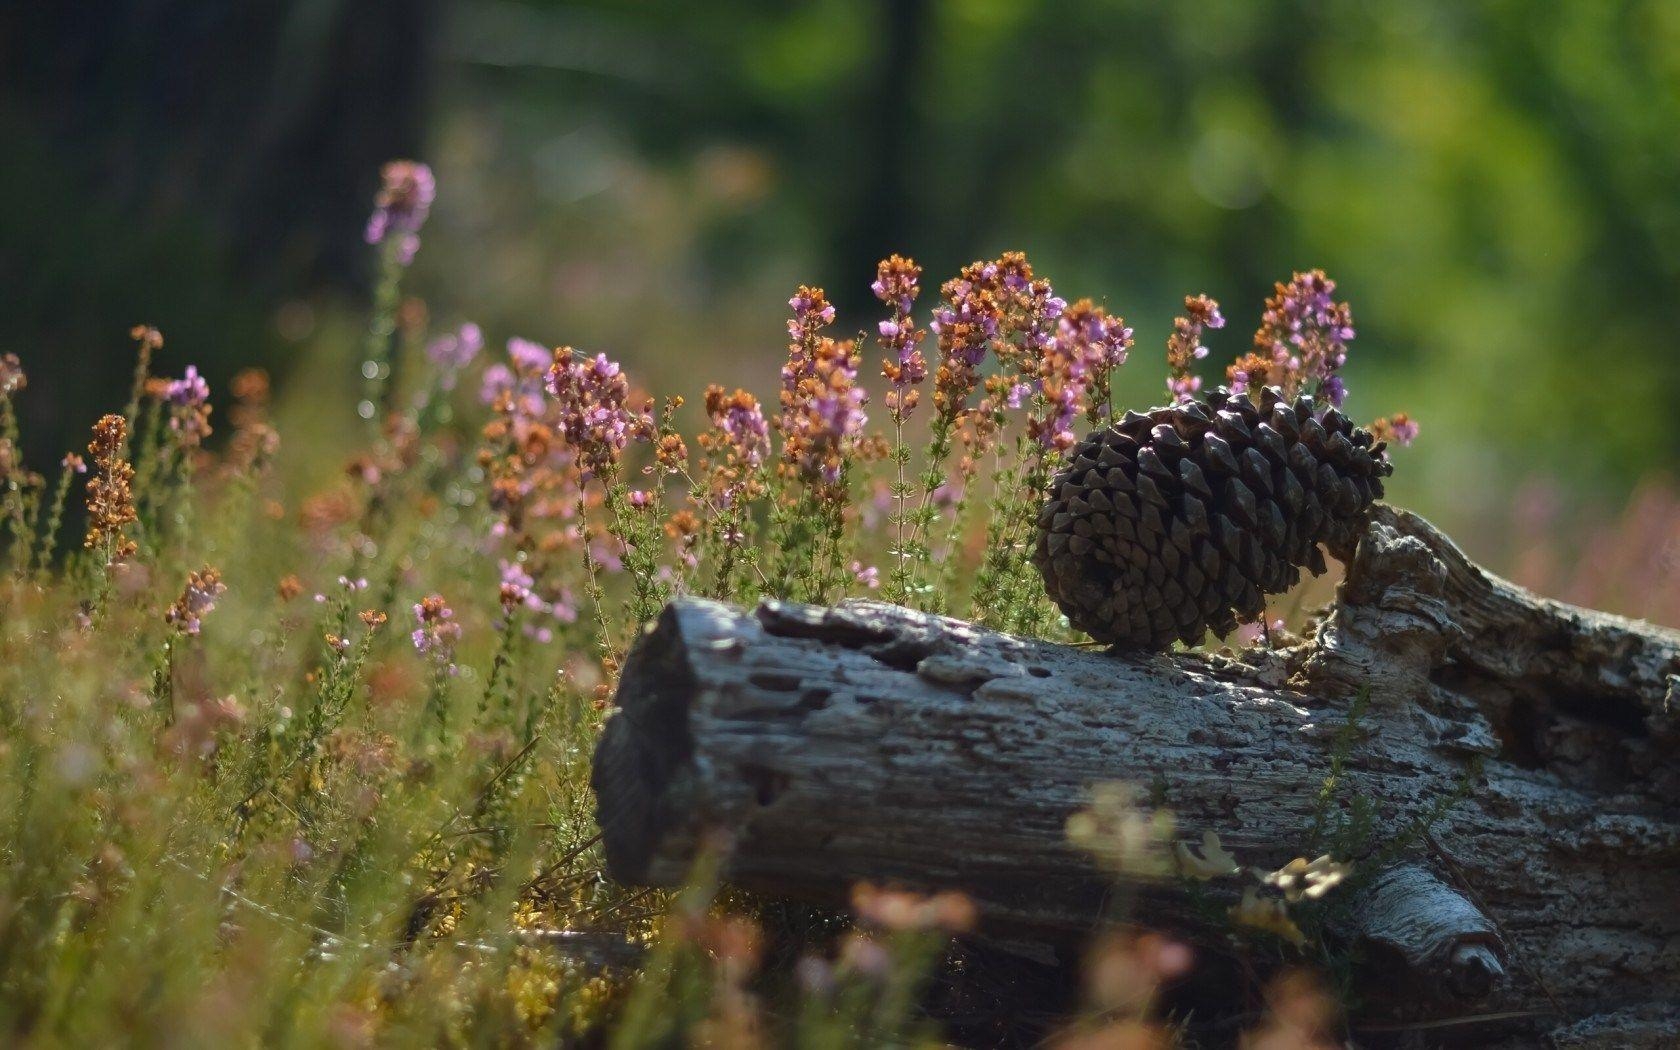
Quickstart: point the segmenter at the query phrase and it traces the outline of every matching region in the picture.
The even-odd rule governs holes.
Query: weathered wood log
[[[1066,840],[1065,825],[1098,781],[1129,781],[1176,815],[1178,833],[1192,842],[1211,829],[1244,865],[1274,868],[1307,851],[1337,739],[1346,763],[1332,806],[1367,799],[1376,837],[1360,854],[1384,870],[1360,872],[1340,935],[1361,948],[1379,1008],[1410,1019],[1492,1014],[1582,1045],[1668,1045],[1680,1032],[1680,633],[1539,598],[1482,570],[1421,518],[1380,506],[1331,607],[1308,641],[1289,649],[1217,654],[1119,654],[1006,636],[970,624],[867,601],[826,609],[770,602],[750,611],[695,599],[674,602],[639,640],[627,663],[593,771],[609,868],[619,880],[665,886],[681,881],[705,835],[719,828],[733,839],[725,871],[744,887],[837,903],[860,878],[965,890],[974,897],[990,930],[1051,944],[1077,942],[1101,915],[1113,883]],[[1141,888],[1147,921],[1219,943],[1218,915],[1171,883]],[[1363,715],[1350,723],[1349,704],[1364,690]]]

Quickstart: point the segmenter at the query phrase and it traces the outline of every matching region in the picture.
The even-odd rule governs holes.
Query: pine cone
[[[1343,560],[1351,555],[1373,500],[1383,495],[1382,479],[1393,471],[1382,444],[1333,408],[1318,416],[1312,399],[1302,395],[1291,404],[1276,387],[1261,390],[1260,405],[1221,388],[1206,399],[1126,415],[1119,422],[1090,434],[1073,449],[1069,465],[1057,474],[1040,517],[1035,560],[1051,596],[1074,626],[1100,641],[1131,648],[1165,649],[1177,638],[1194,645],[1210,628],[1220,637],[1264,612],[1264,595],[1284,592],[1299,580],[1301,568],[1325,571],[1321,542]]]

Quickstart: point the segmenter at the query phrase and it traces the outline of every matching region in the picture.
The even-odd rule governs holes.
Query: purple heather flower
[[[456,332],[444,334],[431,342],[426,349],[427,356],[440,373],[440,382],[444,390],[451,390],[455,387],[459,372],[469,366],[483,348],[483,335],[478,325],[467,321]]]
[[[867,397],[857,383],[858,358],[851,344],[816,336],[790,345],[789,360],[783,367],[782,410],[778,425],[784,436],[783,460],[804,478],[832,485],[839,481],[845,452],[854,444],[868,420],[863,410]]]
[[[935,374],[935,408],[941,419],[955,421],[967,411],[969,400],[980,382],[980,367],[999,329],[1002,311],[995,280],[997,264],[977,262],[963,268],[959,275],[941,285],[941,305],[936,307],[929,327],[936,334],[939,352],[939,366]]]
[[[769,450],[768,424],[757,401],[748,397],[742,397],[740,391],[727,401],[721,412],[716,414],[716,426],[726,437],[739,462],[749,469],[756,469],[762,465]]]
[[[181,379],[168,381],[164,387],[164,398],[170,407],[169,428],[178,435],[182,446],[197,447],[212,431],[209,420],[211,410],[209,405],[210,387],[194,365],[189,365]]]
[[[1039,352],[1037,388],[1044,397],[1044,417],[1029,419],[1029,433],[1046,449],[1066,450],[1077,440],[1072,426],[1082,410],[1092,415],[1099,414],[1092,404],[1092,394],[1100,395],[1105,410],[1110,373],[1126,361],[1133,334],[1120,317],[1112,317],[1086,299],[1056,310],[1051,339]],[[1011,391],[1011,407],[1015,404],[1016,390]]]
[[[487,404],[492,404],[501,397],[511,393],[515,385],[513,371],[504,364],[498,363],[490,366],[484,372],[481,383],[480,400]]]
[[[1254,337],[1255,351],[1273,362],[1272,376],[1274,383],[1281,376],[1286,392],[1292,392],[1311,381],[1319,398],[1339,405],[1347,393],[1337,374],[1347,361],[1347,343],[1355,337],[1348,304],[1334,301],[1336,286],[1320,269],[1305,273],[1295,273],[1288,284],[1275,284],[1274,295],[1267,300],[1260,328]]]
[[[802,286],[788,301],[789,308],[793,311],[794,316],[789,325],[790,331],[795,331],[797,326],[805,324],[827,325],[833,323],[836,315],[834,307],[828,303],[821,289],[815,289]]]
[[[895,255],[879,263],[877,277],[870,287],[873,293],[879,300],[890,307],[895,314],[903,315],[911,312],[915,300],[919,294],[919,281],[922,270],[912,260]]]
[[[1174,332],[1168,339],[1167,356],[1169,371],[1168,390],[1176,402],[1192,401],[1202,384],[1201,378],[1190,373],[1191,362],[1207,357],[1208,349],[1200,343],[1205,329],[1221,329],[1225,323],[1216,301],[1205,295],[1185,297],[1185,314],[1174,319]]]
[[[1180,377],[1168,377],[1168,391],[1175,401],[1182,403],[1192,401],[1202,385],[1202,379],[1198,376],[1184,376]]]
[[[730,508],[741,498],[751,499],[762,489],[761,470],[770,451],[768,425],[758,401],[750,393],[739,389],[728,395],[720,385],[712,384],[707,387],[704,397],[705,410],[713,429],[700,437],[700,444],[705,451],[706,485],[717,508]]]
[[[499,563],[500,573],[499,599],[505,614],[510,616],[516,609],[528,606],[535,597],[532,590],[535,581],[523,568],[519,563],[504,560]]]
[[[850,570],[857,582],[869,589],[876,589],[880,586],[879,569],[874,566],[865,566],[860,562],[855,560],[850,563]]]
[[[547,611],[558,621],[569,624],[577,621],[578,615],[576,599],[570,591],[562,588],[555,601],[547,605]]]
[[[1391,441],[1402,446],[1410,445],[1419,434],[1419,425],[1407,413],[1401,412],[1389,417],[1378,419],[1371,424],[1370,428],[1376,438],[1382,441]]]
[[[511,337],[507,343],[507,353],[515,368],[521,372],[539,372],[544,370],[553,362],[553,353],[541,344],[519,337]]]
[[[628,407],[629,386],[620,366],[601,353],[590,359],[581,359],[566,348],[557,351],[545,377],[547,391],[558,403],[561,432],[575,451],[586,476],[601,476],[616,467],[630,439],[645,440],[653,433],[650,413]]]
[[[481,381],[480,398],[483,403],[495,406],[499,405],[512,416],[516,424],[525,424],[544,415],[546,403],[544,397],[545,373],[553,361],[553,353],[536,342],[513,336],[507,342],[508,363],[497,363],[486,369]]]
[[[1346,396],[1345,382],[1340,375],[1333,374],[1326,377],[1321,388],[1332,406],[1339,407],[1344,403]]]
[[[877,328],[882,348],[890,355],[882,362],[881,373],[893,386],[886,396],[886,406],[899,424],[911,414],[918,402],[919,394],[915,389],[927,378],[927,363],[919,347],[924,334],[917,330],[912,315],[914,302],[919,292],[920,267],[912,260],[895,254],[878,263],[877,277],[871,286],[872,292],[891,309],[891,316],[879,322]]]
[[[441,667],[445,667],[454,672],[454,649],[461,636],[461,628],[454,620],[455,613],[440,594],[432,594],[413,606],[417,626],[410,636],[417,651],[430,657]]]
[[[208,401],[210,394],[209,385],[194,365],[188,365],[182,378],[168,382],[165,389],[165,395],[171,404],[179,406],[193,406],[200,405]]]
[[[419,232],[426,220],[436,195],[435,179],[429,166],[415,161],[399,160],[387,163],[382,170],[383,185],[375,199],[375,209],[368,222],[364,237],[369,245],[379,245],[394,237],[397,261],[405,267],[412,262],[419,247]]]
[[[1283,632],[1285,624],[1283,619],[1279,618],[1270,622],[1269,627],[1264,620],[1255,620],[1239,625],[1233,636],[1233,641],[1237,646],[1245,648],[1253,646],[1267,636],[1268,630],[1275,632]]]
[[[195,636],[200,633],[202,618],[215,608],[216,600],[227,590],[215,568],[207,568],[191,573],[181,595],[165,614],[165,621],[183,634]]]

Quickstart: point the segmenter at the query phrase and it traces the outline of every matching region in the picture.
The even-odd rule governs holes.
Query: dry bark
[[[868,601],[827,609],[768,602],[751,611],[688,598],[672,604],[634,647],[596,761],[594,780],[610,870],[625,882],[676,884],[709,831],[729,833],[728,876],[748,888],[837,903],[860,878],[966,890],[978,901],[989,931],[1048,944],[1077,943],[1103,914],[1113,883],[1065,839],[1065,823],[1098,781],[1131,781],[1176,815],[1178,833],[1191,843],[1211,829],[1243,864],[1272,868],[1308,851],[1333,750],[1345,753],[1345,773],[1329,808],[1340,812],[1362,795],[1377,818],[1370,841],[1344,844],[1359,868],[1332,934],[1359,947],[1371,1012],[1436,1035],[1548,1032],[1565,1045],[1669,1045],[1680,1036],[1680,709],[1680,633],[1539,598],[1480,569],[1420,517],[1379,506],[1332,606],[1309,640],[1293,648],[1226,654],[1119,654],[1007,636],[969,624]],[[1221,910],[1173,882],[1135,888],[1148,921],[1215,945],[1230,941]],[[1349,704],[1364,690],[1364,714],[1350,723]]]

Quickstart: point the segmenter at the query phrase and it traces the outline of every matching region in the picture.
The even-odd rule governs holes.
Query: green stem
[[[139,421],[139,413],[151,362],[152,344],[149,339],[142,337],[139,342],[136,364],[133,374],[129,399],[124,409],[125,431],[125,439],[116,454],[120,459],[126,454],[128,447],[128,438],[138,433],[136,429]]]
[[[372,433],[378,435],[388,396],[389,383],[391,376],[391,345],[395,333],[403,266],[398,253],[398,246],[394,240],[387,242],[382,251],[379,276],[361,371],[364,382],[363,397],[357,407],[357,415],[367,422]]]

